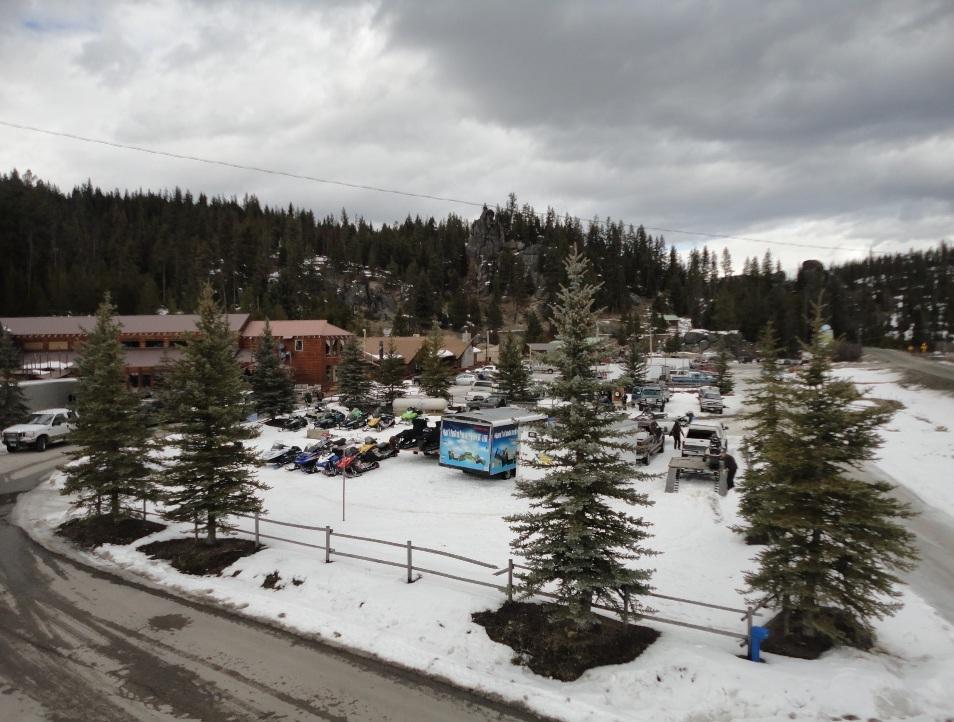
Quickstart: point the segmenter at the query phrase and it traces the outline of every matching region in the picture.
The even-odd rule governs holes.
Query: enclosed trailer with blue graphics
[[[517,467],[521,424],[545,420],[545,416],[514,407],[496,408],[444,416],[441,425],[439,461],[441,465],[484,476],[499,476],[505,478],[513,476]]]

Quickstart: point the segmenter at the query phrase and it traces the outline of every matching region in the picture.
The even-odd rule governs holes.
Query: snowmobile
[[[317,463],[323,452],[319,444],[313,444],[308,446],[295,457],[285,468],[290,471],[299,470],[309,473],[313,473],[316,462]]]
[[[341,425],[341,428],[352,430],[357,429],[364,426],[368,416],[358,408],[353,408],[345,420]]]
[[[385,413],[380,408],[367,419],[366,429],[373,430],[381,430],[395,426],[395,419],[393,415]]]
[[[289,446],[283,443],[279,442],[273,445],[270,449],[263,452],[261,456],[263,463],[272,465],[279,467],[291,462],[303,450],[298,446]]]
[[[419,452],[428,456],[437,455],[440,445],[440,433],[441,425],[439,421],[435,427],[429,427],[424,429],[418,440],[417,448],[414,452],[415,454]]]
[[[352,476],[358,476],[365,470],[358,462],[359,455],[357,447],[352,446],[345,450],[336,465],[337,473]],[[376,466],[371,468],[377,468]]]
[[[396,456],[399,452],[397,446],[393,445],[389,442],[382,442],[378,443],[368,437],[365,444],[359,447],[360,458],[363,462],[380,461]]]
[[[420,417],[412,421],[412,427],[401,432],[392,437],[388,442],[394,445],[399,449],[411,449],[417,446],[419,438],[427,427],[427,422],[426,418]]]
[[[327,476],[336,476],[339,472],[338,465],[342,458],[344,453],[344,449],[340,447],[336,447],[331,450],[330,455],[316,465],[316,470],[319,469]]]
[[[323,428],[327,429],[339,426],[346,418],[345,414],[337,410],[329,409],[318,416],[317,420],[313,422],[315,428]]]
[[[422,416],[422,411],[414,407],[410,407],[402,413],[399,418],[402,423],[411,423],[417,418]]]
[[[305,428],[308,424],[307,419],[302,416],[297,415],[286,418],[281,427],[283,431],[296,431]]]

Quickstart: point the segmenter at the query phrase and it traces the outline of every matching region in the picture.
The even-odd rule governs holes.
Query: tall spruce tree
[[[365,404],[369,397],[371,385],[368,373],[368,365],[365,360],[363,347],[356,337],[352,335],[344,344],[341,354],[341,360],[337,368],[337,388],[341,403],[349,407]]]
[[[770,320],[762,331],[757,348],[760,364],[760,372],[758,378],[750,384],[747,403],[750,410],[741,417],[748,427],[740,448],[747,464],[741,484],[737,488],[740,496],[739,511],[747,525],[735,529],[745,534],[748,542],[763,544],[777,536],[776,531],[767,524],[767,518],[762,512],[771,501],[771,489],[774,479],[767,466],[764,451],[766,443],[774,437],[779,428],[783,409],[788,405],[787,388],[781,376],[778,360],[781,350],[774,324]]]
[[[645,384],[646,378],[647,368],[639,337],[635,335],[628,337],[624,352],[623,364],[624,366],[624,384],[628,386],[639,386]]]
[[[11,337],[0,323],[0,429],[21,422],[27,415],[29,410],[15,373],[20,367],[18,351]]]
[[[420,364],[421,369],[420,380],[421,388],[427,396],[434,398],[448,398],[450,384],[449,371],[441,355],[443,344],[443,335],[438,325],[434,323],[421,351]]]
[[[801,639],[863,645],[872,633],[871,620],[890,615],[899,609],[896,572],[910,570],[916,557],[912,535],[898,522],[913,515],[906,505],[891,497],[891,484],[859,478],[857,472],[881,443],[876,430],[890,418],[891,412],[880,406],[869,404],[851,382],[832,378],[829,346],[820,333],[820,312],[816,312],[811,362],[801,370],[780,414],[777,432],[765,439],[760,453],[773,480],[765,503],[761,504],[753,523],[767,526],[776,532],[766,548],[757,555],[758,570],[746,575],[747,585],[767,603],[779,607],[785,632]]]
[[[108,292],[97,310],[95,325],[89,332],[78,357],[79,383],[77,397],[77,418],[70,440],[80,448],[70,454],[75,462],[65,467],[66,481],[62,493],[76,496],[75,505],[91,512],[102,513],[102,500],[108,501],[107,515],[116,521],[123,513],[121,505],[124,497],[139,500],[157,498],[157,487],[150,463],[153,447],[150,434],[141,413],[139,399],[126,388],[124,351],[119,339],[121,327],[114,317],[115,308]]]
[[[538,316],[533,310],[527,312],[526,325],[527,326],[525,339],[527,343],[538,343],[544,341],[545,335]]]
[[[177,431],[173,444],[179,451],[178,457],[171,461],[165,477],[165,515],[172,520],[195,522],[209,544],[215,544],[219,532],[234,528],[228,517],[234,514],[251,514],[262,511],[262,503],[257,492],[268,488],[258,480],[254,469],[259,463],[257,454],[242,443],[257,436],[255,429],[243,423],[249,411],[245,398],[246,387],[237,360],[237,342],[226,317],[215,302],[211,286],[206,284],[199,295],[197,334],[190,338],[165,385],[164,397]]]
[[[383,399],[386,405],[392,406],[395,399],[403,396],[405,392],[403,384],[406,368],[404,361],[399,355],[393,338],[389,337],[384,356],[379,361],[377,376],[377,382],[381,386]]]
[[[295,400],[293,380],[279,362],[277,345],[271,331],[270,322],[266,318],[264,328],[255,351],[255,369],[250,379],[255,409],[257,413],[267,418],[290,412],[294,407]]]
[[[633,569],[626,563],[654,553],[642,545],[649,536],[647,521],[615,507],[620,502],[632,506],[649,506],[653,502],[632,487],[633,480],[643,478],[622,455],[631,448],[617,424],[623,416],[604,403],[608,385],[597,377],[595,369],[604,353],[601,345],[588,339],[598,317],[593,307],[599,288],[586,282],[590,264],[579,252],[572,252],[566,262],[567,285],[560,288],[553,314],[562,346],[554,358],[561,375],[552,385],[552,396],[560,402],[551,411],[554,422],[532,445],[536,451],[545,453],[551,461],[543,477],[517,480],[516,496],[530,500],[530,512],[506,517],[516,537],[510,545],[531,569],[521,579],[527,595],[552,585],[560,605],[558,615],[584,627],[594,623],[592,604],[601,602],[619,610],[623,607],[623,592],[636,595],[648,592],[651,570]],[[644,608],[634,601],[633,611],[637,614]]]
[[[715,369],[716,377],[715,384],[723,395],[729,393],[734,389],[734,378],[729,366],[730,360],[730,356],[727,345],[724,338],[719,341],[718,355],[716,359]]]
[[[501,344],[497,380],[499,386],[505,397],[509,400],[523,400],[529,397],[530,374],[524,365],[520,349],[522,341],[519,345],[511,333],[507,333]]]

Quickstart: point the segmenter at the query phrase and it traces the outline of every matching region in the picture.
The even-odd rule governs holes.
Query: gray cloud
[[[0,20],[0,64],[13,70],[0,83],[4,119],[191,154],[363,183],[498,203],[514,190],[519,199],[579,215],[622,218],[630,222],[845,247],[911,247],[950,238],[954,220],[954,5],[943,0],[899,4],[862,0],[823,4],[796,2],[536,2],[257,3],[249,2],[91,3],[14,1]],[[375,221],[398,220],[410,214],[473,213],[466,207],[365,193],[71,144],[0,128],[0,168],[28,167],[66,188],[89,177],[105,187],[184,187],[229,195],[255,193],[270,204],[293,202],[336,214],[341,207]],[[766,246],[732,241],[735,256],[764,252]],[[782,253],[792,263],[806,253],[795,249]],[[689,244],[693,237],[669,235],[669,239]],[[825,260],[845,257],[835,250]]]

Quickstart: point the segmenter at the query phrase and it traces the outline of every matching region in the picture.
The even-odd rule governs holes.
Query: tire
[[[643,464],[647,467],[650,463],[650,457],[648,454],[643,460]]]
[[[46,436],[41,436],[36,440],[35,446],[37,451],[41,452],[46,450],[48,444],[48,440]]]
[[[15,453],[16,449],[18,448],[10,445],[6,445],[6,450],[7,448],[8,453]]]

